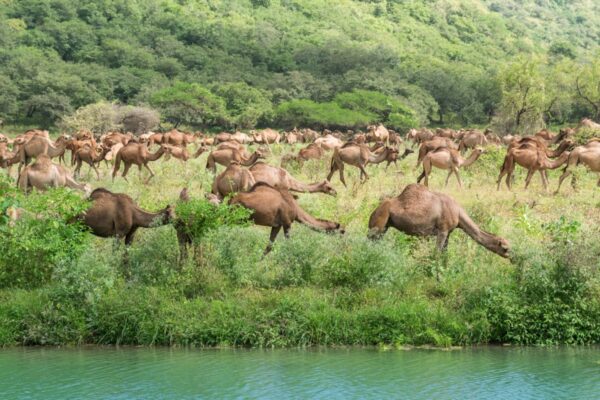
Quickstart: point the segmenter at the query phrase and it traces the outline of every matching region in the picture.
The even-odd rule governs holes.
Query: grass
[[[294,224],[290,240],[278,239],[271,255],[261,257],[268,240],[268,227],[225,227],[211,231],[185,265],[176,266],[178,251],[174,229],[170,226],[139,231],[129,255],[132,280],[124,281],[121,262],[122,248],[113,253],[112,241],[94,238],[81,257],[54,265],[50,282],[38,288],[0,288],[0,343],[4,345],[23,344],[67,344],[90,343],[115,344],[270,347],[323,345],[428,344],[443,346],[491,343],[546,344],[600,342],[600,233],[600,195],[595,176],[580,168],[578,192],[566,184],[557,196],[544,192],[537,176],[528,191],[523,190],[524,171],[518,170],[513,191],[495,189],[495,181],[505,151],[491,149],[470,168],[462,171],[463,189],[451,178],[448,188],[443,188],[445,172],[434,170],[429,187],[453,196],[481,226],[510,240],[515,256],[512,263],[484,250],[459,229],[451,235],[446,263],[436,252],[434,240],[418,239],[391,230],[380,243],[366,239],[368,216],[383,197],[397,195],[405,185],[416,181],[415,154],[385,171],[383,165],[366,168],[371,177],[365,184],[358,183],[358,169],[346,168],[347,189],[333,176],[338,197],[315,194],[300,194],[299,204],[315,216],[341,222],[346,228],[345,236],[322,234]],[[202,197],[211,187],[212,175],[205,170],[206,154],[185,164],[173,159],[150,163],[157,176],[146,186],[132,169],[128,183],[119,177],[112,183],[109,169],[103,165],[100,182],[84,166],[81,181],[129,194],[143,207],[154,210],[177,201],[180,189],[188,186],[191,197]],[[307,182],[321,181],[327,175],[329,159],[288,167],[293,176]],[[269,162],[278,166],[280,155],[290,151],[287,145],[273,145]],[[552,191],[556,188],[560,169],[549,173]]]

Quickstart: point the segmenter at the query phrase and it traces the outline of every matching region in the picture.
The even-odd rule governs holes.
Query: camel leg
[[[269,240],[269,243],[265,250],[263,254],[263,257],[267,255],[272,249],[273,245],[278,234],[281,229],[281,226],[274,226],[276,227],[272,227]]]
[[[437,234],[437,247],[439,251],[446,251],[447,249],[449,236],[449,232],[445,231],[439,231]]]
[[[290,230],[291,226],[288,225],[283,227],[284,231],[284,235],[286,239],[289,239],[290,235]]]
[[[126,163],[124,169],[123,174],[122,172],[122,176],[127,182],[127,180],[126,176],[132,164]]]
[[[340,181],[345,185],[343,186],[347,187],[344,176],[344,165],[342,162],[342,164],[338,166],[339,173],[340,179]]]
[[[420,183],[423,179],[424,178],[426,177],[426,174],[424,170],[419,176],[417,179],[417,183]]]
[[[538,172],[540,172],[542,183],[544,190],[547,191],[548,187],[548,180],[547,171],[545,170],[541,170]]]
[[[453,171],[454,170],[450,169],[447,175],[445,182],[445,187],[447,187],[449,182],[450,176],[452,175]]]
[[[458,168],[454,168],[453,171],[456,176],[457,179],[459,184],[459,187],[462,188],[462,184],[459,173]]]
[[[526,177],[525,184],[525,189],[527,189],[529,185],[535,171],[536,170],[530,169],[529,169]]]
[[[144,164],[145,168],[149,171],[151,175],[150,176],[147,180],[146,183],[148,183],[155,175],[154,173],[147,164]]]
[[[334,174],[338,169],[337,167],[337,163],[333,162],[332,162],[330,167],[330,171],[327,177],[327,180],[330,181],[331,181],[331,179]]]
[[[497,190],[500,190],[500,187],[503,176],[507,173],[506,172],[503,168],[500,172],[499,176],[497,180]]]
[[[369,178],[369,177],[366,171],[362,165],[358,167],[361,171],[361,181],[362,179],[363,174],[364,176],[364,181],[368,180]]]
[[[94,163],[92,163],[90,169],[91,171],[92,167],[96,173],[97,177],[97,180],[100,180],[100,176],[99,171]]]
[[[559,193],[559,191],[563,181],[571,174],[571,173],[572,172],[565,168],[562,175],[560,176],[558,186],[556,191],[555,194]]]

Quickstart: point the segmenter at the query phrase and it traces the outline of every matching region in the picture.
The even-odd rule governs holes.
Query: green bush
[[[37,287],[50,281],[54,267],[60,263],[76,260],[86,247],[89,237],[86,230],[75,218],[88,208],[88,203],[74,193],[64,189],[57,189],[42,193],[34,192],[27,196],[5,188],[0,194],[4,198],[3,205],[10,203],[25,210],[21,219],[12,224],[0,223],[0,287]]]

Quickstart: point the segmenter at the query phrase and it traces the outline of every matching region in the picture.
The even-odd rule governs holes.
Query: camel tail
[[[18,176],[16,186],[17,184],[17,187],[26,192],[28,188],[29,184],[28,176],[27,171],[27,167],[25,167]]]
[[[388,226],[389,219],[390,213],[390,200],[385,200],[374,210],[370,217],[368,227],[369,228],[368,235],[369,238],[374,239],[380,238],[385,232]]]

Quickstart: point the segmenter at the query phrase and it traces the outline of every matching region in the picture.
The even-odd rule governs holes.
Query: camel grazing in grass
[[[559,179],[559,183],[555,193],[558,193],[563,182],[568,176],[572,174],[572,169],[581,164],[585,165],[590,170],[593,172],[600,173],[600,141],[589,141],[586,145],[576,147],[569,155],[567,163]],[[576,181],[575,177],[573,175],[571,183],[574,188]],[[600,186],[600,178],[597,183],[597,186]]]
[[[348,164],[357,167],[360,171],[360,181],[368,179],[368,175],[366,172],[365,168],[368,163],[379,163],[384,161],[389,158],[391,153],[397,153],[397,150],[387,147],[379,154],[372,153],[366,145],[349,142],[341,148],[334,150],[330,166],[330,171],[326,179],[330,181],[335,172],[339,171],[340,181],[347,187],[344,176],[344,164]]]
[[[240,151],[232,148],[224,148],[226,149],[214,150],[208,155],[206,169],[210,169],[214,173],[216,173],[216,163],[227,167],[231,162],[236,162],[244,166],[251,166],[260,159],[264,158],[263,153],[257,150],[249,157],[245,157]]]
[[[264,182],[274,187],[296,192],[305,193],[324,193],[334,196],[338,193],[335,190],[327,180],[320,182],[310,184],[306,184],[297,180],[286,170],[282,168],[269,165],[262,162],[258,162],[252,166],[249,170],[256,182]]]
[[[264,252],[265,255],[271,251],[274,242],[282,227],[283,228],[285,237],[289,237],[289,233],[292,223],[296,221],[316,230],[329,232],[336,231],[344,233],[339,223],[315,218],[302,209],[291,194],[287,190],[274,188],[265,183],[258,183],[247,192],[239,193],[230,200],[230,204],[238,204],[254,211],[251,217],[256,225],[271,227],[269,243]]]
[[[146,144],[132,143],[128,143],[127,145],[120,149],[116,156],[112,176],[113,182],[120,168],[121,160],[124,164],[124,168],[122,176],[127,182],[126,176],[132,164],[136,164],[139,169],[140,177],[141,179],[142,166],[146,168],[150,173],[150,175],[146,182],[148,182],[155,175],[148,165],[148,162],[158,160],[163,155],[165,150],[161,147],[154,153],[150,153]]]
[[[61,157],[65,152],[69,138],[66,136],[60,136],[54,144],[50,139],[43,136],[34,135],[27,141],[20,146],[19,151],[20,159],[19,170],[19,174],[22,167],[28,165],[32,159],[37,158],[41,155],[46,155],[50,158]]]
[[[69,171],[61,165],[53,163],[51,159],[48,155],[42,154],[38,156],[35,162],[27,166],[21,171],[17,184],[19,188],[26,192],[33,188],[40,190],[45,190],[54,187],[67,187],[83,191],[88,195],[92,189],[86,184],[81,184],[75,181]]]
[[[384,200],[371,215],[369,222],[369,236],[375,239],[381,237],[389,227],[393,227],[406,234],[414,236],[435,236],[437,240],[437,246],[439,250],[446,250],[449,236],[455,228],[461,229],[478,243],[487,249],[503,257],[508,258],[510,253],[509,243],[504,239],[480,229],[457,202],[447,195],[430,191],[427,187],[417,184],[409,184],[399,196]]]
[[[424,177],[424,185],[428,187],[428,179],[433,167],[449,171],[445,183],[447,187],[450,176],[454,173],[458,181],[460,187],[462,188],[462,184],[459,173],[459,168],[468,167],[474,163],[484,151],[482,148],[475,148],[467,159],[466,159],[461,156],[459,151],[444,147],[441,147],[433,151],[427,153],[423,160],[423,173],[418,177],[417,182],[419,184]]]
[[[169,206],[160,211],[155,213],[146,211],[137,206],[133,199],[126,194],[118,193],[114,193],[102,188],[98,188],[92,192],[89,198],[92,202],[91,206],[82,216],[84,224],[89,227],[94,235],[105,238],[114,237],[118,240],[125,238],[125,245],[130,245],[138,228],[142,227],[147,228],[157,227],[171,223],[175,216],[174,206]]]
[[[181,147],[165,144],[161,145],[167,155],[172,156],[177,159],[183,162],[189,161],[190,157],[189,153],[185,147]],[[205,146],[200,146],[197,150],[193,155],[193,158],[196,158],[209,149]]]
[[[416,168],[418,168],[426,154],[436,149],[444,147],[449,148],[454,150],[458,150],[457,146],[451,139],[444,137],[434,137],[433,139],[426,141],[422,142],[419,147],[418,157],[417,159]]]

